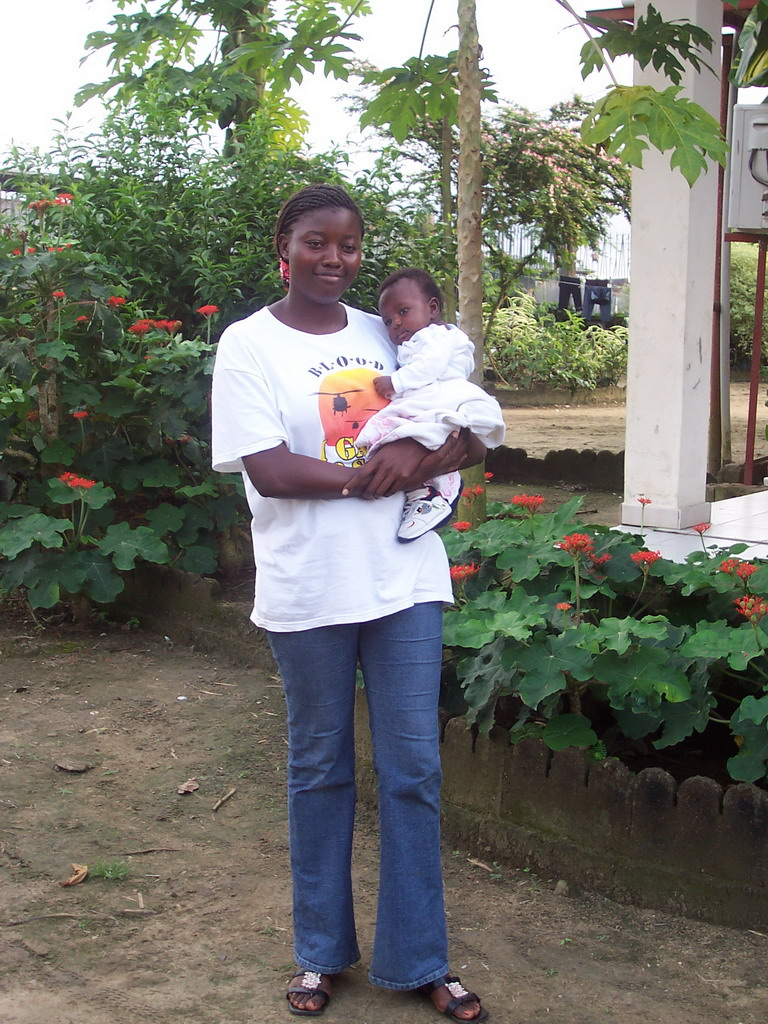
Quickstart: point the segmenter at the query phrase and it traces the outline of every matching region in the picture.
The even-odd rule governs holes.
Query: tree
[[[582,140],[577,126],[589,106],[578,98],[555,106],[547,117],[542,118],[518,106],[501,107],[497,115],[483,123],[484,211],[485,245],[489,265],[493,269],[496,306],[502,305],[527,264],[537,262],[545,252],[553,254],[557,266],[572,271],[577,249],[583,245],[599,246],[613,213],[629,214],[630,174],[618,159],[597,151]],[[530,229],[531,251],[522,259],[515,259],[504,250],[503,240],[511,225],[524,225]]]
[[[155,102],[183,103],[193,121],[205,129],[215,123],[228,130],[228,142],[233,143],[238,126],[245,124],[257,109],[271,119],[277,136],[299,143],[305,123],[300,109],[286,96],[292,82],[301,82],[304,74],[320,69],[326,74],[346,81],[350,72],[351,43],[361,38],[349,30],[355,16],[369,13],[368,0],[289,0],[282,16],[276,14],[274,0],[144,0],[140,8],[114,15],[112,31],[92,32],[85,42],[90,54],[108,47],[114,74],[104,83],[88,85],[78,92],[77,102],[82,103],[91,97],[111,95],[118,105],[137,104],[149,93]],[[201,56],[201,48],[207,33],[215,34],[216,44]],[[115,0],[120,11],[135,7],[135,0]]]

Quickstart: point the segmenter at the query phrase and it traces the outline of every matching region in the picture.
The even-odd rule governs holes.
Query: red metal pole
[[[725,168],[720,164],[718,172],[715,265],[711,354],[710,409],[708,447],[708,469],[710,474],[717,478],[722,467],[723,459],[722,430],[723,382],[721,371],[722,321],[722,299],[721,286],[723,245]],[[729,77],[733,58],[733,34],[727,34],[723,37],[720,97],[720,125],[723,136],[727,135],[730,87]],[[725,344],[729,344],[729,339],[725,339]]]
[[[751,367],[746,446],[743,474],[743,483],[749,485],[753,484],[754,457],[758,392],[760,384],[760,376],[764,311],[764,300],[766,273],[766,255],[768,248],[768,238],[761,236],[759,240],[754,324]]]

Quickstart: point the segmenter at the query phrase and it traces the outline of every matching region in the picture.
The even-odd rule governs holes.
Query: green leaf
[[[536,708],[545,697],[565,689],[568,675],[582,682],[591,678],[593,655],[579,646],[581,634],[574,628],[558,635],[547,635],[543,641],[538,640],[529,647],[517,654],[517,667],[524,676],[519,687],[520,696],[529,707]]]
[[[546,620],[542,606],[523,591],[514,591],[508,598],[503,591],[484,591],[474,601],[469,601],[460,608],[447,610],[444,616],[444,641],[447,645],[478,649],[491,642],[497,634],[519,640],[528,639],[534,626],[543,624]]]
[[[136,557],[140,557],[148,561],[160,564],[168,561],[168,549],[152,529],[142,526],[132,530],[125,521],[108,527],[104,537],[98,544],[99,550],[106,555],[111,554],[116,569],[125,570],[133,569]]]
[[[651,144],[661,152],[671,151],[670,163],[673,168],[678,168],[691,186],[707,167],[707,158],[725,164],[727,146],[716,120],[700,106],[680,95],[681,88],[672,86],[660,92],[649,86],[618,86],[612,88],[594,107],[583,123],[581,133],[585,142],[605,147],[607,154],[633,166],[642,167],[644,153]]]
[[[622,619],[608,617],[601,620],[595,629],[594,638],[597,644],[602,645],[605,650],[611,650],[621,655],[625,654],[635,639],[654,639],[663,640],[667,637],[668,621],[665,617],[649,616],[639,620],[629,617]]]
[[[124,588],[124,580],[117,573],[111,561],[98,551],[89,550],[80,552],[81,563],[85,570],[85,588],[91,599],[98,603],[111,604]]]
[[[64,542],[63,534],[73,526],[70,520],[55,518],[37,512],[22,518],[13,520],[0,529],[0,554],[12,560],[22,551],[37,543],[46,548],[61,548]]]
[[[457,667],[457,674],[462,683],[465,699],[468,706],[467,721],[471,724],[477,724],[483,734],[487,735],[492,727],[495,707],[498,696],[512,691],[511,684],[515,674],[503,662],[504,641],[499,639],[488,645],[478,656],[463,659]]]
[[[185,518],[184,510],[168,503],[163,503],[158,506],[149,510],[144,514],[149,526],[159,537],[168,532],[175,532],[181,528]]]
[[[723,620],[712,622],[698,622],[695,632],[681,645],[680,654],[689,658],[701,658],[710,660],[727,659],[729,666],[736,671],[744,671],[752,659],[763,653],[765,640],[761,641],[750,623],[745,622],[736,627],[731,626]]]
[[[75,455],[74,449],[68,444],[60,439],[56,439],[43,448],[40,454],[41,461],[44,463],[60,464],[68,466],[72,465]]]
[[[186,548],[181,559],[181,567],[188,572],[198,574],[209,574],[215,572],[217,568],[217,563],[215,554],[209,547],[205,547],[201,545],[193,545]]]
[[[200,484],[192,486],[191,485],[178,488],[176,493],[182,496],[188,497],[207,496],[215,496],[219,493],[216,485],[212,480],[208,480]]]
[[[553,750],[559,750],[569,747],[590,747],[597,743],[598,738],[589,721],[584,715],[572,713],[563,713],[551,719],[540,733],[541,738],[548,747]]]
[[[681,702],[689,698],[691,694],[689,681],[685,673],[671,663],[669,652],[662,648],[644,646],[625,657],[610,651],[595,658],[594,667],[595,678],[608,686],[608,695],[611,706],[617,708],[636,706],[641,712],[656,711],[663,698],[671,702]]]
[[[740,745],[738,753],[729,759],[727,763],[729,773],[736,781],[757,782],[768,775],[768,695],[758,698],[750,695],[743,700],[731,719],[731,728],[734,735],[740,738]]]

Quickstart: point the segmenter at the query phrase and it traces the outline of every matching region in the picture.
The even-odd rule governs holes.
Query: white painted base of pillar
[[[674,530],[687,528],[700,523],[709,523],[711,514],[711,503],[704,502],[682,507],[666,507],[654,504],[642,506],[636,502],[624,502],[621,507],[621,524],[631,526],[643,526],[653,528]]]

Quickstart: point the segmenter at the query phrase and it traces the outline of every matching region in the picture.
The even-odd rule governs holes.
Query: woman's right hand
[[[363,467],[357,470],[345,486],[343,493],[368,498],[387,496],[419,487],[433,477],[459,469],[473,453],[475,439],[466,427],[451,434],[440,448],[431,451],[412,439],[404,438],[382,446]]]

